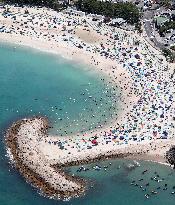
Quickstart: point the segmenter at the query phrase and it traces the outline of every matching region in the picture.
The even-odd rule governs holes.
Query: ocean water
[[[107,172],[103,168],[100,172],[92,169],[95,164],[86,165],[89,169],[89,171],[79,173],[77,171],[78,167],[73,167],[66,169],[70,174],[74,174],[86,178],[89,182],[89,188],[85,196],[68,202],[56,201],[45,198],[39,194],[35,188],[25,182],[25,181],[14,168],[10,166],[7,158],[4,143],[4,133],[6,128],[14,121],[23,117],[28,117],[39,114],[48,116],[54,128],[49,131],[52,133],[65,135],[65,129],[68,134],[82,131],[82,126],[87,129],[91,129],[98,125],[98,122],[103,123],[104,119],[110,120],[115,111],[114,102],[117,98],[117,91],[113,91],[110,86],[100,80],[105,76],[100,76],[89,68],[80,69],[82,65],[71,62],[60,57],[59,58],[49,54],[27,48],[14,48],[14,46],[2,44],[0,46],[0,205],[126,205],[130,204],[135,205],[174,205],[175,201],[175,195],[171,194],[175,185],[175,172],[168,167],[149,162],[140,162],[141,166],[132,170],[128,170],[127,164],[132,162],[125,160],[115,160],[97,163],[101,166],[108,165]],[[145,194],[157,189],[159,187],[157,195],[152,195],[148,200],[144,196]],[[150,178],[155,176],[158,175],[164,181],[156,182]],[[140,185],[145,186],[146,183],[150,183],[146,191],[141,191]],[[135,179],[140,186],[133,186],[129,184]],[[148,169],[147,173],[142,175],[143,170]],[[167,190],[163,190],[166,186],[167,183]],[[144,179],[141,181],[137,180]]]
[[[0,114],[0,127],[4,127],[10,122],[25,116],[42,115],[47,115],[53,126],[50,132],[61,135],[80,133],[81,132],[91,130],[113,118],[115,111],[117,114],[117,103],[113,103],[118,99],[117,91],[114,91],[110,85],[106,85],[107,81],[103,82],[104,77],[90,68],[86,66],[79,65],[76,63],[50,54],[27,48],[16,48],[13,46],[2,44],[0,46]]]

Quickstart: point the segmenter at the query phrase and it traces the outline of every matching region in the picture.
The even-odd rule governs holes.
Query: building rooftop
[[[170,20],[169,19],[169,18],[165,16],[159,16],[155,17],[155,19],[157,23],[157,25],[161,25]]]

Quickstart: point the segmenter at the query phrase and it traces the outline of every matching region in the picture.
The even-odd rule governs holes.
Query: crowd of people
[[[174,109],[173,105],[174,101],[173,94],[173,81],[172,70],[160,53],[154,49],[141,37],[130,32],[119,29],[115,29],[104,24],[99,25],[98,22],[93,22],[91,18],[73,16],[44,9],[38,9],[30,10],[30,8],[22,8],[10,7],[10,9],[5,8],[1,8],[1,32],[19,35],[26,36],[46,41],[55,41],[55,43],[64,42],[67,46],[76,47],[92,54],[92,61],[96,64],[101,63],[95,60],[95,55],[97,54],[113,61],[116,61],[116,66],[109,74],[111,81],[109,84],[111,83],[115,84],[115,80],[118,78],[116,70],[119,63],[124,68],[124,72],[128,72],[132,79],[132,91],[139,99],[130,112],[125,117],[124,124],[116,123],[112,128],[94,135],[93,138],[85,139],[86,143],[78,143],[80,136],[74,140],[78,147],[90,147],[99,143],[97,138],[103,139],[103,143],[106,144],[110,143],[119,144],[123,143],[127,144],[129,140],[136,141],[141,141],[147,139],[165,139],[173,137],[173,131]],[[105,41],[100,42],[97,44],[91,44],[84,41],[75,35],[75,29],[80,25],[97,32]],[[118,115],[119,114],[114,111],[112,118],[117,121]],[[126,84],[124,87],[120,87],[121,91],[121,97],[128,85]],[[102,123],[98,123],[97,127],[103,127]],[[120,97],[123,104],[127,104]],[[107,121],[104,116],[104,125]],[[66,144],[66,141],[58,143]],[[118,88],[116,84],[117,88],[113,87],[113,91]]]

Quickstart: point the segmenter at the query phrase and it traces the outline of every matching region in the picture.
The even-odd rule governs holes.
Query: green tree
[[[55,9],[57,10],[61,8],[62,6],[63,5],[59,4],[57,0],[4,0],[4,2],[12,4],[25,5],[39,6],[43,6]],[[65,6],[64,4],[63,7]]]
[[[76,5],[78,9],[88,13],[98,14],[103,15],[107,17],[115,18],[120,17],[126,20],[128,23],[135,24],[139,23],[141,15],[139,10],[135,4],[130,3],[126,2],[126,3],[121,2],[117,3],[108,2],[104,2],[96,0],[78,0],[76,4]]]
[[[171,2],[173,1],[169,0],[160,0],[160,3],[159,4],[168,8],[171,6]]]
[[[163,49],[162,52],[165,57],[166,57],[167,61],[171,62],[172,64],[174,62],[175,58],[175,54],[169,49]]]

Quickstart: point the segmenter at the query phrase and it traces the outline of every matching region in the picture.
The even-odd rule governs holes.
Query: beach
[[[166,152],[174,143],[174,114],[175,110],[174,95],[174,65],[168,63],[159,51],[152,47],[144,38],[141,34],[123,30],[118,28],[113,28],[107,25],[98,26],[90,17],[76,17],[46,9],[31,8],[21,8],[10,6],[10,12],[1,16],[0,41],[27,46],[61,55],[78,63],[89,65],[91,68],[103,73],[108,76],[114,89],[120,89],[120,101],[122,105],[118,114],[113,116],[113,121],[110,126],[106,124],[100,126],[96,129],[83,134],[79,133],[73,136],[51,136],[47,134],[48,123],[43,126],[45,118],[36,118],[24,120],[17,122],[18,127],[17,132],[13,133],[13,127],[17,127],[15,123],[7,132],[7,141],[14,136],[18,145],[19,154],[18,159],[35,173],[40,176],[47,188],[54,191],[48,193],[44,188],[42,192],[50,197],[61,198],[76,196],[84,194],[86,187],[84,182],[73,178],[68,178],[61,170],[61,173],[55,171],[57,166],[61,169],[65,166],[80,164],[113,157],[127,157],[138,158],[166,163],[164,156]],[[12,147],[17,150],[7,142],[9,150],[13,157]],[[92,36],[95,40],[91,41],[89,36],[92,31]],[[34,185],[40,188],[44,187],[37,183]],[[26,179],[33,183],[32,179]],[[30,12],[25,14],[26,9]],[[3,14],[4,8],[0,10]],[[19,170],[23,175],[25,174]]]

